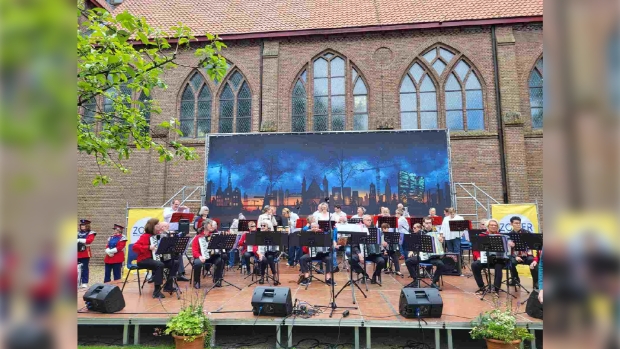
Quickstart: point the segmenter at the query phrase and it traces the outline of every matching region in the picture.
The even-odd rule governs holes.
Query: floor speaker
[[[446,253],[444,257],[442,257],[442,261],[446,268],[443,275],[452,275],[461,276],[461,264],[460,255],[456,253]]]
[[[282,317],[292,315],[293,308],[290,288],[286,287],[264,287],[256,287],[253,294],[251,303],[254,316],[255,315],[278,316]]]
[[[85,301],[87,309],[93,311],[104,313],[114,313],[120,311],[125,307],[125,303],[123,295],[119,287],[112,285],[98,283],[91,286],[83,296],[83,300]]]
[[[399,303],[399,313],[406,318],[437,318],[441,317],[443,306],[443,302],[438,290],[431,288],[402,288]]]

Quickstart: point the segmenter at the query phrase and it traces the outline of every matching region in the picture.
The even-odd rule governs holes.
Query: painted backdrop
[[[347,214],[354,214],[357,206],[364,206],[370,214],[377,214],[380,206],[388,206],[393,214],[398,202],[403,203],[414,217],[426,215],[430,207],[437,207],[438,212],[450,205],[450,169],[447,131],[377,131],[371,132],[258,134],[208,135],[205,176],[206,200],[212,217],[221,217],[223,222],[229,222],[241,212],[248,218],[256,218],[265,204],[276,205],[279,215],[285,206],[302,215],[310,214],[328,197],[331,205],[339,203]]]

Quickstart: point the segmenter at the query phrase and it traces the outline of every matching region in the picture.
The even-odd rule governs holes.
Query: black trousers
[[[275,260],[275,254],[273,253],[265,253],[260,260],[260,266],[261,276],[262,278],[265,274],[267,269],[267,266],[269,266],[274,276],[277,274]]]
[[[245,252],[243,255],[243,259],[245,260],[245,264],[247,268],[247,274],[251,274],[251,269],[250,258],[254,256],[254,253],[252,252]]]
[[[168,260],[164,261],[157,261],[151,258],[148,258],[137,263],[138,268],[148,269],[152,271],[152,275],[155,286],[159,286],[163,284],[163,279],[164,269],[168,269],[170,276],[166,281],[165,288],[172,288],[172,277],[176,276],[178,269],[178,258]]]
[[[484,281],[482,277],[482,269],[489,267],[487,263],[481,263],[480,260],[475,261],[471,264],[471,268],[476,282],[478,287],[481,288],[485,286]],[[495,271],[494,282],[494,286],[498,291],[501,287],[502,277],[502,273],[506,263],[497,261],[494,266]]]
[[[414,256],[407,258],[405,262],[408,270],[410,274],[415,280],[418,276],[419,263],[426,263],[431,264],[435,266],[435,270],[432,281],[434,283],[438,283],[441,277],[446,269],[445,265],[440,258],[432,258],[428,260],[419,261],[418,256]]]
[[[375,271],[372,277],[374,278],[378,277],[380,278],[382,270],[385,267],[386,261],[382,256],[369,256],[366,260],[370,261],[375,263]],[[351,266],[355,272],[360,273],[364,272],[364,267],[360,262],[358,254],[360,253],[359,247],[354,246],[352,250],[352,254],[351,259],[352,261]]]
[[[383,257],[387,265],[388,258],[389,259],[391,259],[392,264],[394,268],[394,271],[399,272],[400,272],[400,265],[398,257],[398,251],[388,251],[388,253],[386,256],[384,253]]]
[[[522,257],[522,262],[518,262],[514,256],[511,256],[511,264],[510,273],[512,278],[519,280],[519,275],[516,266],[519,264],[524,264],[529,266],[534,260],[534,256],[529,256]],[[539,277],[538,272],[538,266],[533,269],[530,269],[530,272],[533,279],[533,285],[538,286]]]
[[[206,259],[204,263],[198,258],[194,259],[193,266],[193,282],[199,282],[200,280],[202,267],[206,264],[208,265],[211,264],[215,266],[214,275],[214,280],[216,281],[222,279],[223,273],[224,260],[221,255],[214,255],[207,259]]]
[[[300,259],[300,264],[301,272],[304,273],[310,272],[311,264],[313,259],[311,258],[309,254],[304,254]],[[333,268],[331,254],[326,255],[321,257],[321,262],[325,264],[326,266],[326,271],[331,272]]]

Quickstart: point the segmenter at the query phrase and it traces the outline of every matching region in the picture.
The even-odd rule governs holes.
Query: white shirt
[[[329,213],[327,212],[322,213],[317,211],[313,215],[315,219],[315,221],[323,220],[325,221],[329,220]]]
[[[296,228],[296,224],[299,217],[296,213],[290,212],[289,215],[288,221],[290,229],[290,232],[293,232],[301,230],[300,228]]]
[[[408,222],[406,218],[402,216],[398,218],[398,232],[402,234],[409,234],[409,229],[410,227]]]
[[[452,218],[450,216],[444,217],[442,223],[440,232],[444,235],[444,239],[447,240],[460,239],[461,235],[462,232],[456,231],[450,231],[449,221],[465,220],[462,216],[456,215],[454,216],[456,217]]]
[[[277,222],[274,216],[268,213],[264,213],[259,216],[257,222],[257,227],[261,228],[260,227],[262,222],[265,221],[270,225],[270,230],[273,230],[273,227],[277,226]]]
[[[178,212],[179,213],[189,213],[189,208],[182,209],[181,207],[176,211],[171,207],[166,207],[164,210],[163,217],[164,215],[164,221],[170,224],[170,230],[173,231],[177,231],[178,229],[178,222],[172,223],[170,221],[173,214]]]
[[[339,222],[341,217],[347,218],[346,216],[348,215],[342,211],[339,213],[336,212],[332,213],[331,220],[336,221],[334,222]]]
[[[363,218],[363,217],[356,214],[357,215],[355,215],[350,218],[354,219],[352,218],[359,219],[357,218],[361,219]]]

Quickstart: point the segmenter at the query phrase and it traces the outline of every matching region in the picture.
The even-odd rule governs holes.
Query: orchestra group
[[[190,241],[187,254],[161,255],[156,253],[161,238],[178,236],[178,223],[169,223],[174,212],[188,213],[190,209],[175,199],[171,206],[165,209],[163,222],[153,217],[148,220],[139,239],[128,247],[123,225],[114,224],[105,249],[105,282],[120,279],[122,266],[125,259],[125,248],[130,248],[136,254],[137,268],[151,271],[151,281],[154,285],[153,298],[164,298],[163,292],[175,292],[176,281],[191,282],[192,287],[200,289],[203,276],[212,274],[213,287],[221,287],[226,266],[233,268],[237,259],[242,273],[255,276],[260,284],[264,284],[270,277],[276,287],[279,283],[278,260],[287,256],[286,266],[299,269],[298,285],[309,286],[313,278],[312,273],[324,275],[326,285],[336,285],[332,275],[340,271],[338,250],[342,259],[361,280],[381,285],[382,274],[389,273],[402,277],[401,266],[405,266],[414,282],[425,275],[431,278],[430,286],[442,291],[440,279],[447,269],[442,259],[446,253],[462,254],[461,242],[465,235],[462,231],[451,231],[449,221],[464,220],[453,208],[445,208],[443,220],[438,217],[434,208],[429,209],[429,215],[420,219],[412,218],[402,204],[398,205],[394,215],[384,206],[377,217],[367,214],[365,207],[358,207],[355,215],[349,216],[337,204],[331,213],[327,203],[320,203],[316,212],[306,217],[305,224],[298,224],[299,215],[287,208],[282,209],[280,217],[273,206],[265,206],[257,220],[248,220],[240,213],[227,230],[219,229],[217,222],[209,217],[209,208],[203,205],[192,223],[196,234]],[[498,220],[485,220],[479,222],[484,230],[479,236],[504,236],[508,250],[505,255],[491,257],[485,252],[472,250],[473,260],[471,268],[479,293],[483,293],[486,287],[482,274],[485,269],[494,269],[493,291],[498,293],[502,285],[503,270],[509,265],[510,279],[507,285],[518,285],[520,281],[516,265],[525,264],[530,267],[534,288],[538,285],[537,255],[531,251],[511,251],[514,243],[500,233]],[[259,231],[301,235],[303,231],[318,234],[330,234],[330,246],[251,245],[251,236]],[[81,287],[88,287],[91,246],[97,234],[90,229],[90,221],[83,219],[79,221],[78,240],[78,262],[81,267]],[[431,236],[433,252],[409,251],[405,240],[414,235]],[[233,249],[216,249],[209,246],[215,235],[236,235]],[[354,243],[348,239],[352,232],[373,236],[370,243]],[[521,228],[521,219],[516,216],[511,219],[512,233],[532,233]],[[185,275],[184,257],[190,259],[192,271],[189,280]],[[379,217],[390,217],[395,226],[387,223]]]

